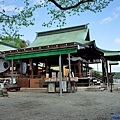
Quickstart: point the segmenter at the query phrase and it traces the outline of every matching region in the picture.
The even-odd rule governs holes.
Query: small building
[[[11,63],[10,62],[5,60],[4,57],[4,56],[3,52],[8,51],[15,50],[18,48],[16,47],[11,45],[3,42],[1,40],[0,43],[0,77],[4,77],[4,72],[8,70],[9,70],[9,69],[11,65]]]

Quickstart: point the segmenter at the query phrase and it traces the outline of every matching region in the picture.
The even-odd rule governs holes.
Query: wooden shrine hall
[[[54,30],[42,32],[38,32],[36,36],[36,38],[28,47],[24,48],[6,51],[2,51],[1,54],[4,55],[4,59],[11,62],[11,65],[12,69],[5,72],[5,76],[10,76],[12,73],[12,77],[16,77],[17,82],[19,86],[24,87],[32,87],[36,88],[43,87],[46,85],[46,80],[47,82],[52,81],[59,81],[72,80],[78,82],[79,79],[80,84],[84,83],[88,84],[88,81],[85,81],[86,79],[88,80],[88,74],[90,69],[89,64],[97,63],[101,63],[101,59],[105,63],[107,59],[106,59],[105,53],[107,53],[107,51],[102,51],[104,50],[98,48],[95,43],[95,40],[91,41],[88,26],[87,24],[83,25],[77,26],[72,27]],[[111,56],[111,54],[107,54],[108,55],[107,57],[109,61],[109,55]],[[103,69],[103,73],[107,71]],[[103,80],[104,82],[104,78],[103,76]],[[103,67],[104,69],[104,64]]]

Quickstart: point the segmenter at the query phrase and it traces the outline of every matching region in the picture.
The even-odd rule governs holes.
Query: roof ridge
[[[41,36],[45,36],[48,35],[61,33],[74,31],[78,30],[87,29],[88,28],[88,24],[86,24],[82,25],[76,26],[64,28],[53,30],[46,31],[42,32],[37,32],[37,37]]]

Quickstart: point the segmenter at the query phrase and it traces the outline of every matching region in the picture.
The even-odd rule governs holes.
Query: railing
[[[78,78],[83,77],[88,77],[88,74],[85,72],[84,72],[80,74],[79,73],[75,73],[75,77],[80,77]]]

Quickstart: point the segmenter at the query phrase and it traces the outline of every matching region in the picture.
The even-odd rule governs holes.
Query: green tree
[[[27,47],[28,45],[27,41],[19,39],[20,38],[14,38],[10,37],[6,36],[8,37],[0,38],[0,41],[1,39],[3,43],[4,42],[19,48]]]
[[[35,10],[44,7],[49,12],[46,14],[50,15],[50,19],[51,18],[48,22],[48,23],[43,22],[43,26],[49,27],[53,26],[51,25],[56,23],[57,27],[61,27],[65,25],[66,23],[66,16],[69,15],[69,16],[76,15],[80,15],[81,12],[84,12],[88,10],[96,13],[97,12],[101,12],[102,10],[103,9],[107,7],[112,0],[37,0],[40,3],[36,4],[35,2],[33,3],[35,4],[31,3],[32,0],[21,0],[21,2],[22,8],[18,6],[14,6],[14,12],[8,12],[4,7],[1,7],[0,12],[0,22],[2,34],[1,32],[0,36],[4,37],[13,38],[20,38],[19,29],[22,27],[20,26],[25,26],[27,27],[31,25],[34,25],[34,22],[35,18],[33,17]],[[2,4],[4,5],[7,0],[0,0],[1,6]],[[14,0],[14,2],[18,2],[20,0]]]

